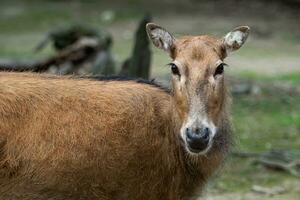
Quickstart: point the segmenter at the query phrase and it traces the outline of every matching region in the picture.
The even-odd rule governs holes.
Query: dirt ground
[[[208,197],[204,198],[204,200],[285,200],[290,199],[299,200],[300,198],[300,193],[299,195],[283,194],[270,196],[261,194],[257,194],[252,192],[247,192],[249,193],[231,193],[219,194],[215,195],[213,194],[209,194]]]
[[[229,192],[224,192],[224,193],[219,191],[217,192],[208,192],[204,193],[203,197],[198,200],[210,200],[300,200],[300,181],[285,181],[280,185],[274,186],[267,189],[278,188],[278,187],[282,188],[283,192],[279,194],[272,194],[260,193],[252,191],[242,192],[233,192],[227,193]]]

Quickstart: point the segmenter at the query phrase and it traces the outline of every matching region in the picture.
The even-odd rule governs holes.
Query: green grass
[[[254,163],[252,159],[238,158],[229,158],[230,161],[228,162],[222,171],[222,176],[214,181],[210,187],[211,190],[215,190],[225,192],[243,192],[250,191],[253,185],[260,185],[265,187],[282,186],[282,182],[292,181],[296,181],[299,179],[283,172],[277,172],[268,170],[261,166]]]
[[[262,40],[255,38],[250,38],[247,42],[247,48],[243,48],[242,51],[239,51],[239,56],[245,56],[251,58],[258,59],[268,59],[284,57],[299,57],[299,46],[295,45],[295,41],[276,40],[276,42],[268,40]]]
[[[26,2],[10,1],[4,1],[1,2],[0,13],[0,25],[1,29],[0,36],[0,58],[11,59],[38,59],[52,54],[51,48],[48,48],[39,54],[34,54],[32,51],[35,46],[43,39],[48,32],[77,23],[84,23],[99,29],[103,28],[104,29],[112,24],[117,24],[126,21],[141,19],[145,12],[142,10],[134,7],[136,1],[132,0],[132,6],[125,7],[123,6],[108,7],[102,2],[81,2],[81,6],[78,8],[75,2],[47,1],[26,0]],[[126,39],[121,37],[123,32],[117,33],[119,37],[114,40],[113,52],[116,53],[117,61],[121,62],[131,54],[132,38]],[[111,21],[105,21],[102,15],[104,12],[108,12],[112,13],[113,17]]]
[[[247,96],[241,97],[237,97],[233,99],[233,124],[235,128],[234,134],[236,138],[236,144],[235,151],[260,152],[267,151],[271,149],[300,149],[300,95],[288,96],[280,93],[278,94],[265,95],[258,97],[251,97]],[[253,160],[248,158],[239,158],[232,156],[228,160],[227,164],[224,169],[221,178],[213,183],[213,188],[218,190],[231,192],[242,191],[249,191],[253,185],[273,186],[282,184],[282,182],[289,180],[296,180],[298,179],[284,172],[276,172],[268,170],[259,165],[254,165]]]
[[[245,71],[236,75],[242,78],[249,79],[262,82],[272,82],[276,81],[277,82],[284,82],[289,84],[298,85],[300,84],[300,72],[296,72],[283,74],[273,75],[264,75],[256,73],[252,71]]]
[[[273,78],[276,80],[286,81],[292,84],[298,84],[299,86],[300,82],[300,73],[292,73],[290,74],[286,74],[275,77]]]
[[[80,22],[96,26],[103,26],[108,24],[131,19],[138,19],[142,17],[145,11],[134,7],[135,4],[125,7],[123,6],[107,7],[104,2],[88,2],[82,1],[80,5],[75,2],[66,2],[58,1],[54,2],[48,1],[34,1],[30,3],[14,1],[10,2],[11,1],[5,1],[1,2],[0,13],[0,21],[1,33],[13,33],[17,32],[22,33],[39,31],[48,31],[54,27],[59,27],[78,22]],[[104,21],[102,14],[107,11],[112,13],[113,17],[112,21]]]
[[[300,127],[300,96],[296,95],[294,96],[280,95],[280,91],[279,94],[266,95],[262,97],[247,97],[235,98],[234,101],[233,114],[236,133],[240,139],[241,147],[246,150],[259,150],[257,151],[267,150],[271,148],[293,148],[300,147],[300,139],[299,135]]]

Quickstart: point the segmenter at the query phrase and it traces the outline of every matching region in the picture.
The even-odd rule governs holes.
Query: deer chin
[[[207,155],[205,154],[209,153],[210,150],[213,142],[212,141],[211,139],[208,144],[205,148],[201,148],[201,149],[191,147],[186,141],[185,148],[188,154],[199,156],[197,155]]]

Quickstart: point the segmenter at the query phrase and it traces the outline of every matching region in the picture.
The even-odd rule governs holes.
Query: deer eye
[[[173,63],[168,64],[170,65],[172,73],[175,75],[178,75],[179,77],[180,73],[178,67]]]
[[[224,66],[227,64],[224,63],[220,63],[222,64],[219,64],[215,71],[214,76],[215,78],[218,74],[219,75],[223,74],[224,70]]]

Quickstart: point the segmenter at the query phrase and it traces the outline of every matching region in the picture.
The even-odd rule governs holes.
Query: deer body
[[[170,94],[157,87],[132,81],[104,81],[80,80],[40,76],[27,74],[1,73],[0,78],[0,142],[1,146],[0,173],[0,199],[73,199],[182,199],[191,195],[186,193],[185,187],[194,184],[194,176],[189,177],[182,176],[189,171],[177,137],[175,133],[177,127],[172,124],[177,119],[173,119]],[[215,168],[222,159],[217,151],[216,158],[203,159],[204,163],[213,163],[210,169],[203,169],[205,174]],[[200,177],[195,183],[202,181]]]
[[[191,78],[172,66],[173,75],[172,82],[172,92],[169,93],[154,85],[134,81],[100,80],[65,78],[54,76],[11,73],[0,73],[0,199],[50,199],[54,200],[67,199],[97,199],[101,200],[116,199],[123,200],[127,199],[134,200],[189,200],[197,198],[204,185],[222,163],[230,142],[230,125],[227,110],[227,97],[222,75],[218,79],[220,85],[211,86],[204,80],[200,84],[201,88],[193,88],[191,84],[187,84],[186,88],[192,88],[186,90],[175,81],[189,80],[196,82],[195,77]],[[190,99],[192,94],[199,94],[210,101],[200,110],[195,115],[194,111],[203,106],[194,99]],[[185,61],[174,54],[181,54],[178,45],[176,49],[170,54],[177,63],[181,64]],[[151,24],[147,27],[150,38],[154,37],[152,30],[160,27]],[[182,45],[187,43],[184,38],[175,44]],[[160,38],[159,42],[170,41],[171,38]],[[173,44],[162,44],[163,48],[171,48]],[[204,118],[198,116],[207,110]],[[158,46],[153,39],[154,44]]]

